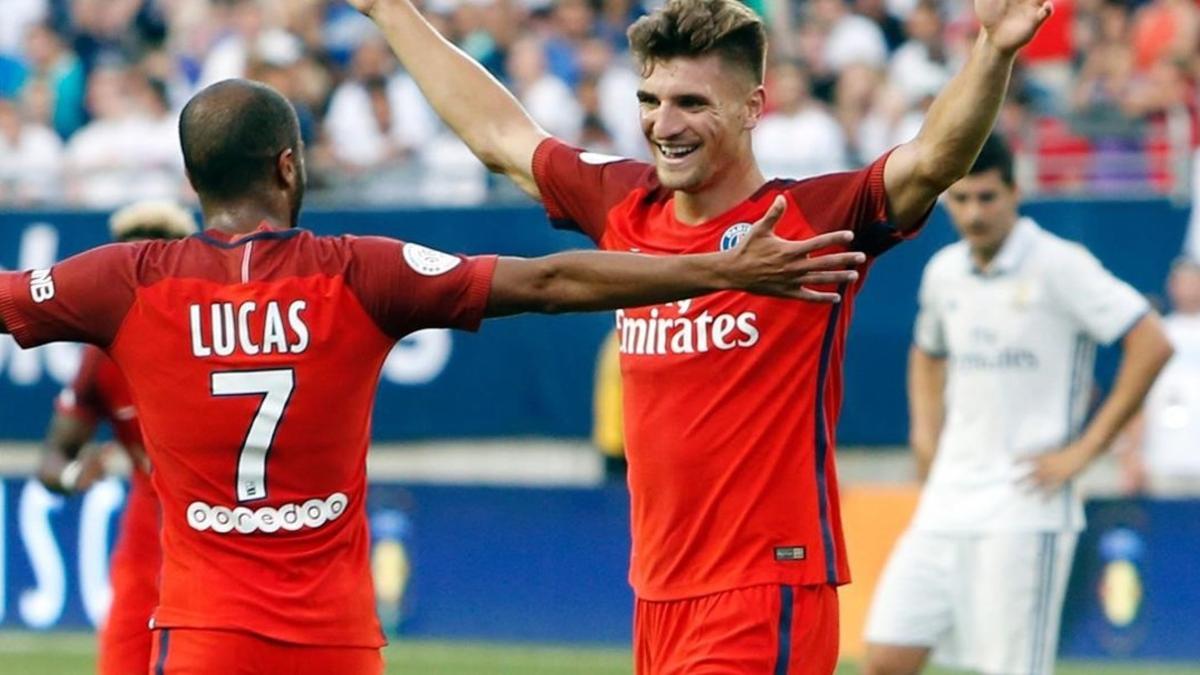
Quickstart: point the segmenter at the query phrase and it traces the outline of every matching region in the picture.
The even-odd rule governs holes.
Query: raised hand
[[[1003,53],[1013,53],[1029,42],[1043,23],[1048,19],[1052,12],[1052,3],[1048,0],[975,0],[974,4],[976,15],[988,38],[995,47]]]
[[[731,252],[730,276],[734,286],[754,293],[779,296],[824,303],[834,303],[841,300],[837,292],[819,291],[807,287],[851,283],[858,279],[858,272],[854,269],[866,261],[865,254],[858,252],[841,252],[812,256],[813,252],[832,247],[843,247],[854,239],[851,231],[831,232],[800,241],[782,239],[774,234],[774,227],[786,209],[786,199],[780,196],[773,203],[765,215],[753,224],[738,247]]]

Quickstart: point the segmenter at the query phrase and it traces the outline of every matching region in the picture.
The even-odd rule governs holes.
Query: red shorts
[[[110,581],[112,589],[112,603],[99,635],[98,672],[102,675],[127,675],[131,673],[145,673],[150,660],[152,635],[148,625],[158,600],[158,584],[162,558],[160,539],[159,504],[155,493],[145,474],[134,474],[115,546],[110,561]]]
[[[760,585],[677,601],[655,602],[638,599],[635,606],[634,639],[635,672],[639,675],[828,675],[836,669],[839,635],[837,590],[829,585],[798,586]]]
[[[186,628],[155,629],[149,672],[153,675],[315,675],[383,675],[384,665],[380,649],[372,647],[311,646],[282,642],[245,632]]]

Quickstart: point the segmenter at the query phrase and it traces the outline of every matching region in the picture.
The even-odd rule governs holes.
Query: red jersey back
[[[477,328],[486,305],[495,259],[453,257],[417,245],[379,238],[317,237],[303,230],[277,231],[265,227],[235,241],[215,230],[181,241],[114,245],[88,252],[46,270],[0,276],[0,311],[20,344],[27,346],[60,339],[90,342],[105,347],[127,378],[140,416],[163,514],[164,566],[155,626],[239,629],[295,643],[371,647],[385,643],[376,617],[368,560],[365,463],[373,401],[381,365],[397,338],[423,327]]]
[[[760,584],[839,584],[849,582],[838,504],[834,433],[842,396],[842,347],[859,282],[842,290],[843,302],[829,306],[724,291],[685,301],[617,311],[616,326],[620,342],[633,538],[630,579],[639,597],[650,600],[678,599]],[[606,250],[667,254],[704,253],[732,248],[780,193],[788,198],[788,209],[775,228],[779,236],[796,240],[839,229],[855,230],[854,248],[875,257],[901,239],[887,223],[882,158],[862,171],[830,175],[806,181],[772,181],[727,213],[694,226],[675,220],[672,192],[661,187],[650,165],[578,151],[550,138],[535,153],[534,172],[547,210],[555,225],[582,230]]]

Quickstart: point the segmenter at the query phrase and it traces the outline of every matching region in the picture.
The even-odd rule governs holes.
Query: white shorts
[[[898,541],[875,591],[865,631],[867,643],[932,648],[935,662],[951,667],[998,675],[1053,673],[1061,611],[1078,534],[1052,532],[962,533],[908,531]]]

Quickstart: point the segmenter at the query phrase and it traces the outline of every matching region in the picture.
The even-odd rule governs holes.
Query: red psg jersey
[[[720,292],[685,301],[617,311],[616,327],[620,344],[633,535],[630,580],[638,596],[650,600],[678,599],[758,584],[841,584],[849,581],[838,503],[834,432],[841,402],[844,341],[859,282],[842,290],[843,301],[833,306],[753,296],[740,292]],[[673,193],[660,186],[651,165],[585,153],[550,138],[537,148],[533,169],[547,211],[554,225],[582,230],[603,249],[658,254],[706,253],[731,248],[781,193],[788,199],[788,209],[775,228],[780,237],[800,239],[839,229],[855,230],[854,248],[876,257],[901,239],[887,223],[882,158],[864,170],[799,181],[775,180],[723,215],[691,227],[674,219]]]
[[[374,647],[385,643],[376,617],[368,559],[368,528],[364,512],[365,462],[373,401],[381,365],[397,338],[427,326],[475,329],[482,319],[496,258],[461,258],[385,238],[319,237],[302,230],[262,229],[236,240],[214,230],[185,240],[111,245],[76,256],[48,270],[0,274],[0,312],[20,345],[27,347],[55,340],[88,342],[105,348],[127,378],[141,422],[162,507],[164,564],[155,626],[241,629],[280,640],[307,644]]]

